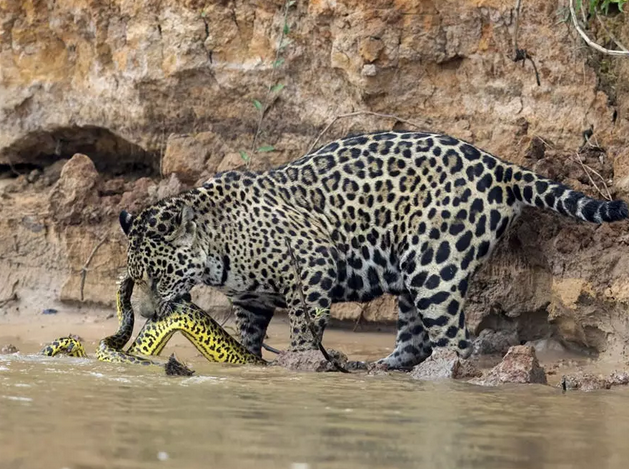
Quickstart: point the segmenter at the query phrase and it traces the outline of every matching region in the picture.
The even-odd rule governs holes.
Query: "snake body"
[[[148,319],[127,352],[122,350],[132,336],[134,325],[134,314],[131,302],[134,282],[127,275],[120,283],[116,299],[119,328],[115,333],[101,340],[96,352],[97,360],[115,363],[133,363],[147,365],[163,365],[142,356],[158,356],[176,331],[180,331],[209,361],[239,364],[262,364],[266,363],[262,358],[251,353],[230,335],[204,311],[192,302],[181,300],[169,303],[160,316]],[[85,349],[78,339],[69,336],[57,339],[44,347],[39,354],[50,356],[64,354],[75,357],[86,357]]]

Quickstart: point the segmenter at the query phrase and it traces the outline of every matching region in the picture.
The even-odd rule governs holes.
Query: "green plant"
[[[601,13],[608,15],[610,7],[614,5],[621,11],[625,11],[623,9],[628,0],[576,0],[576,8],[579,12],[582,8],[587,8],[587,10],[590,14]]]
[[[268,111],[273,105],[286,85],[283,83],[276,83],[276,71],[284,64],[285,60],[281,55],[286,48],[292,41],[287,37],[290,32],[290,27],[288,23],[288,13],[290,8],[295,5],[297,0],[286,0],[283,9],[283,22],[274,60],[272,66],[272,72],[269,84],[265,95],[261,100],[253,99],[252,103],[258,114],[258,118],[256,128],[253,137],[252,145],[250,150],[252,154],[276,151],[273,145],[259,145],[259,139],[262,132],[264,117]],[[240,155],[248,167],[252,159],[247,151],[241,149]]]
[[[330,310],[327,308],[316,308],[315,311],[314,315],[314,319],[318,319],[324,316],[329,316],[330,314]]]

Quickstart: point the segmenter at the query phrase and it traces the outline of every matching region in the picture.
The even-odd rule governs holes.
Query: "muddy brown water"
[[[22,354],[0,356],[0,468],[222,468],[285,468],[289,469],[342,468],[626,468],[629,455],[629,388],[587,393],[561,393],[556,387],[516,386],[485,388],[458,382],[429,383],[410,380],[406,375],[384,376],[296,373],[277,368],[239,367],[203,362],[183,340],[171,347],[192,362],[197,374],[189,378],[163,376],[161,370],[138,366],[99,363],[92,359],[48,358],[33,355],[40,344],[19,338],[17,326],[3,325],[0,335],[18,342]],[[99,324],[75,325],[73,332],[96,336],[102,335]],[[353,355],[381,354],[382,350],[367,349],[361,341],[354,338]],[[51,339],[59,333],[53,326],[42,328]],[[86,339],[88,351],[94,349],[93,341]],[[349,336],[331,334],[331,340],[345,338]],[[111,320],[102,326],[103,331],[112,328]],[[31,326],[30,336],[42,326]]]

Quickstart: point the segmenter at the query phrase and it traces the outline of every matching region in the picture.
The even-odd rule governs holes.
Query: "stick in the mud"
[[[322,344],[320,336],[316,332],[313,321],[309,313],[307,304],[303,290],[299,265],[293,251],[288,238],[285,239],[285,240],[291,261],[292,266],[296,277],[297,287],[304,313],[304,317],[308,327],[320,351],[326,360],[337,370],[343,373],[351,373],[339,364],[336,360],[332,359]]]
[[[80,301],[84,301],[84,289],[86,278],[87,273],[89,269],[88,268],[95,254],[100,247],[104,244],[107,239],[106,237],[103,237],[98,244],[94,247],[89,256],[85,264],[82,268],[80,272],[81,272],[80,295]]]
[[[518,48],[519,19],[521,0],[516,0],[514,26],[514,54],[513,61],[516,62],[522,61],[524,67],[526,59],[530,61],[534,69],[537,85],[541,87],[540,77],[535,63],[531,56],[528,53],[526,49],[522,49]]]
[[[17,293],[15,292],[15,288],[18,284],[20,280],[15,280],[12,286],[11,291],[11,295],[8,297],[4,299],[0,300],[0,307],[4,306],[10,302],[13,301],[17,301],[18,299]]]

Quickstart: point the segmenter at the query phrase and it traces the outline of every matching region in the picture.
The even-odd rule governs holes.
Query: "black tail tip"
[[[607,212],[603,214],[603,221],[610,222],[616,221],[623,220],[629,217],[629,210],[627,205],[624,201],[620,200],[615,200],[607,203],[605,212]]]

